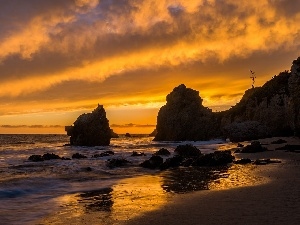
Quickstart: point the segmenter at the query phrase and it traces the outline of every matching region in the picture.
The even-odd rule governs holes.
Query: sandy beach
[[[190,225],[207,224],[250,224],[248,225],[269,224],[293,225],[300,223],[300,154],[278,150],[276,151],[270,151],[260,153],[244,154],[236,154],[236,158],[267,159],[265,158],[280,159],[283,163],[257,166],[254,171],[255,174],[264,178],[261,184],[250,186],[235,188],[231,188],[227,190],[218,190],[200,191],[182,195],[176,196],[170,203],[159,209],[143,215],[128,222],[127,225],[180,224]],[[277,145],[269,143],[279,138],[262,139],[260,143],[267,144],[269,151],[285,144]],[[299,139],[295,138],[283,138],[290,144],[299,144]]]

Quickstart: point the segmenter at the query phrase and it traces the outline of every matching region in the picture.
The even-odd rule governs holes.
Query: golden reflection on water
[[[56,199],[56,202],[61,208],[54,214],[43,220],[42,224],[97,224],[101,225],[120,224],[144,213],[155,210],[164,205],[167,201],[169,196],[162,187],[162,177],[157,176],[146,175],[133,178],[122,179],[118,184],[112,186],[112,188],[107,188],[93,191],[89,191],[79,194],[65,195]]]
[[[56,203],[60,206],[56,213],[43,220],[42,224],[86,224],[109,225],[119,225],[143,214],[150,211],[156,210],[165,205],[174,193],[182,194],[195,191],[204,190],[223,190],[238,187],[262,184],[261,183],[265,180],[261,177],[255,175],[254,171],[257,166],[253,165],[233,165],[229,166],[219,167],[192,168],[194,167],[172,169],[153,175],[147,175],[124,179],[115,184],[111,188],[107,188],[62,196],[56,199]]]

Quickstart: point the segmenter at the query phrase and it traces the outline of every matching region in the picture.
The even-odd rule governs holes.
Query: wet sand
[[[257,166],[253,172],[265,178],[265,183],[257,185],[235,188],[224,190],[217,190],[201,191],[177,196],[171,200],[171,202],[158,210],[147,213],[126,223],[128,225],[150,225],[170,224],[174,225],[178,224],[193,225],[206,224],[204,225],[221,224],[247,224],[251,225],[270,224],[290,225],[299,224],[300,220],[300,154],[296,153],[281,151],[278,150],[259,153],[245,154],[237,154],[236,157],[241,158],[261,159],[265,158],[280,159],[283,163]],[[299,144],[299,139],[289,138],[282,138],[288,140],[289,144]],[[260,140],[262,143],[269,144],[272,140],[277,140],[278,138]],[[265,145],[271,150],[286,144],[276,145]]]

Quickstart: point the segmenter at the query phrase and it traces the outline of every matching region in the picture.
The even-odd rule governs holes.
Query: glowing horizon
[[[33,1],[12,0],[0,6],[0,133],[65,133],[63,127],[72,124],[81,113],[92,111],[98,103],[104,105],[110,124],[117,133],[150,133],[154,128],[158,110],[165,102],[166,95],[182,82],[188,87],[198,90],[205,106],[219,112],[236,104],[247,89],[251,88],[250,69],[256,72],[256,86],[261,86],[274,75],[289,69],[291,64],[300,54],[300,0],[291,1],[285,0],[277,1],[263,0],[259,1],[207,0],[184,1],[180,0],[126,0],[122,1],[110,0],[75,0],[61,1],[57,0]]]

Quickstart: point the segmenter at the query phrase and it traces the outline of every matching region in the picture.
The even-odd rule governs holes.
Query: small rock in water
[[[106,151],[104,152],[99,154],[95,154],[91,157],[94,158],[104,157],[107,156],[114,155],[114,152],[112,151]]]
[[[272,159],[259,159],[255,160],[254,164],[257,165],[266,165],[272,163],[281,163],[281,162],[280,160]]]
[[[187,145],[181,145],[177,146],[177,147],[174,152],[179,155],[185,158],[198,156],[201,155],[201,151],[199,149],[194,146],[190,144],[185,144]]]
[[[247,164],[252,163],[252,160],[247,158],[244,158],[234,161],[235,164],[239,164],[243,165]]]
[[[149,160],[147,160],[140,164],[141,167],[152,169],[156,169],[160,167],[163,163],[163,158],[159,156],[154,156],[156,155],[152,156]]]
[[[154,153],[154,155],[160,155],[167,156],[171,154],[170,151],[166,150],[168,149],[162,148],[161,149]]]
[[[75,159],[80,159],[87,158],[87,157],[79,153],[76,153],[72,155],[72,158]]]
[[[61,157],[53,153],[47,153],[42,156],[44,160],[60,159],[61,159]]]
[[[271,142],[271,144],[280,144],[287,143],[287,141],[282,139],[278,139],[278,140]]]
[[[108,166],[106,167],[112,168],[125,166],[129,164],[130,162],[127,160],[123,158],[114,158],[116,159],[111,159],[107,160],[106,165]]]
[[[133,157],[140,156],[146,156],[146,154],[142,152],[138,152],[134,151],[133,152],[131,156],[135,156]]]
[[[34,162],[37,162],[44,161],[43,157],[40,155],[32,155],[27,159]]]
[[[253,153],[267,151],[267,148],[263,147],[262,146],[260,142],[258,141],[254,141],[249,145],[244,147],[241,151],[241,153]]]

